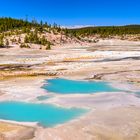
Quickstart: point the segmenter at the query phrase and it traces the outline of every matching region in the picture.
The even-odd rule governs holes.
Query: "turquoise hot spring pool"
[[[6,101],[4,102],[0,102],[0,119],[7,120],[17,121],[20,122],[36,122],[45,127],[52,127],[69,121],[79,117],[85,114],[85,113],[89,111],[85,109],[73,108],[65,108],[56,106],[49,104],[26,103],[22,102]],[[58,94],[82,94],[104,92],[115,92],[120,91],[119,89],[111,87],[109,83],[105,82],[96,82],[82,81],[78,81],[63,79],[50,79],[52,80],[47,80],[46,85],[45,83],[43,87],[41,87],[50,92],[52,92]],[[40,101],[46,100],[53,97],[55,95],[50,94],[50,95],[43,96],[39,96],[37,99]]]
[[[49,92],[51,92],[61,94],[74,94],[79,93],[81,94],[102,92],[115,92],[120,91],[119,89],[112,87],[109,83],[105,82],[86,81],[79,81],[63,79],[49,79],[51,80],[47,80],[46,84],[43,84],[45,85],[41,88],[43,88]]]
[[[11,102],[7,101],[5,102],[0,102],[0,119],[7,120],[9,120],[21,122],[37,122],[42,126],[47,127],[51,127],[67,122],[80,116],[86,113],[88,111],[84,109],[72,108],[66,108],[58,107],[53,105],[47,104],[39,104],[31,103],[15,102]]]

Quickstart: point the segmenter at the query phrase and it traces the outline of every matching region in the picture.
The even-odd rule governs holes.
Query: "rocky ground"
[[[15,135],[17,140],[30,138],[20,137],[19,135],[22,130],[24,133],[31,136],[33,140],[83,140],[139,140],[140,138],[140,97],[134,93],[140,91],[140,51],[140,42],[113,40],[101,40],[97,43],[89,44],[91,45],[83,44],[66,44],[61,47],[54,47],[50,50],[22,49],[18,48],[0,49],[0,94],[1,92],[0,101],[10,100],[14,100],[32,102],[37,102],[36,97],[43,95],[50,94],[40,88],[44,84],[44,80],[47,79],[57,77],[62,77],[71,79],[100,80],[109,81],[113,83],[111,85],[130,92],[106,93],[90,95],[92,94],[80,95],[57,95],[52,98],[41,102],[46,103],[51,103],[68,107],[80,107],[87,108],[91,110],[88,114],[74,121],[52,128],[44,128],[37,126],[30,127],[25,124],[19,125],[14,123],[4,122],[6,133],[2,131],[3,121],[0,125],[0,134],[7,140],[9,135],[9,126],[19,130],[12,129],[10,140],[15,140]],[[25,132],[23,128],[28,128]]]

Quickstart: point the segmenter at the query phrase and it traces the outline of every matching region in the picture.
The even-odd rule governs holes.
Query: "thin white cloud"
[[[60,26],[63,28],[73,29],[77,28],[90,27],[95,27],[95,25],[76,25],[72,26]]]

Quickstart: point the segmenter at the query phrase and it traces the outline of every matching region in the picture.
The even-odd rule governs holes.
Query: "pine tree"
[[[21,38],[19,36],[18,41],[18,43],[21,43]]]
[[[4,39],[3,35],[0,35],[0,47],[3,47],[4,45],[4,44],[3,37]]]
[[[29,39],[27,35],[26,35],[24,39],[24,43],[29,43]]]
[[[3,39],[0,38],[0,47],[3,47],[4,46]]]
[[[43,25],[43,21],[41,19],[40,24],[42,27]]]
[[[8,47],[9,46],[9,42],[7,38],[5,43],[6,47]]]
[[[48,47],[47,45],[46,50],[50,50],[51,48],[51,44],[52,43],[48,42]]]

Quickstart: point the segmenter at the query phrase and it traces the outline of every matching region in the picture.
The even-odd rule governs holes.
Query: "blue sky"
[[[36,18],[37,20],[41,20],[47,21],[51,23],[55,22],[61,25],[115,25],[136,24],[140,24],[140,0],[2,0],[0,3],[1,3],[0,8],[0,16],[5,16],[17,18],[25,18],[27,14],[29,19],[31,19]]]

